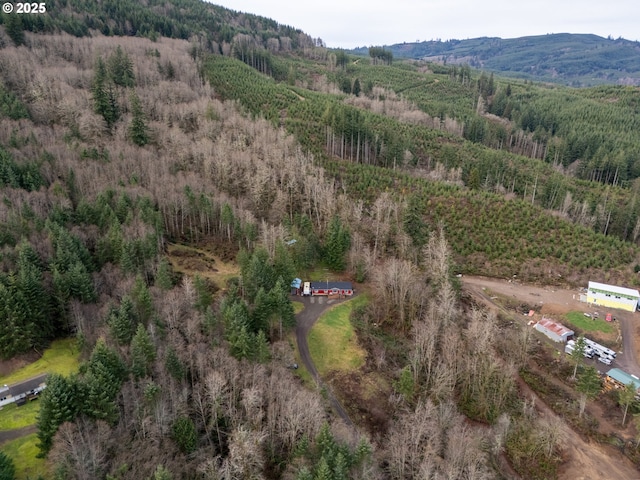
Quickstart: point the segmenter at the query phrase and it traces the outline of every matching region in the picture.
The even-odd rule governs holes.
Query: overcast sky
[[[485,36],[507,38],[554,33],[590,33],[602,36],[621,37],[631,40],[640,40],[640,0],[390,0],[386,1],[376,0],[208,0],[214,3],[235,10],[268,17],[280,23],[298,28],[314,38],[321,38],[329,48],[353,48],[358,46],[389,45],[396,43],[430,40],[466,39]]]

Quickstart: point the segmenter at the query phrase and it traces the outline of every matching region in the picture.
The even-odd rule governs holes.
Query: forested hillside
[[[472,39],[443,41],[435,40],[412,43],[405,43],[387,46],[387,50],[397,57],[430,61],[447,64],[470,65],[475,68],[492,71],[502,76],[576,86],[590,86],[606,84],[631,85],[640,85],[640,43],[623,39],[603,38],[595,35],[583,34],[558,33],[509,39],[486,37]],[[354,53],[366,54],[366,48],[354,49]]]
[[[75,376],[52,375],[40,400],[38,447],[53,479],[282,478],[296,479],[363,478],[500,478],[513,469],[522,478],[554,478],[564,458],[557,431],[519,398],[516,378],[534,344],[528,330],[509,329],[495,316],[460,300],[456,273],[473,273],[551,283],[583,284],[588,278],[637,285],[639,220],[635,158],[636,89],[616,87],[579,91],[545,88],[491,77],[471,69],[375,60],[329,51],[303,33],[264,19],[193,1],[150,2],[96,1],[53,2],[56,12],[42,18],[3,15],[0,30],[0,298],[0,354],[4,359],[46,347],[54,337],[74,336],[79,342],[84,362]],[[348,428],[334,416],[325,393],[289,367],[296,361],[290,334],[296,322],[289,287],[294,277],[320,272],[355,281],[365,298],[351,318],[366,354],[359,373],[370,379],[360,409],[350,409],[356,427]],[[173,269],[169,250],[185,244],[205,257],[236,264],[238,274],[218,279]],[[602,156],[616,155],[616,162],[597,164],[590,146],[580,150],[569,126],[578,117]],[[498,111],[503,93],[511,112]],[[548,125],[549,105],[560,106]]]

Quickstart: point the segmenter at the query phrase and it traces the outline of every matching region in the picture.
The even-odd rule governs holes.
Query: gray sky
[[[235,10],[264,16],[283,24],[299,28],[314,38],[320,38],[331,48],[351,48],[359,46],[380,45],[429,40],[467,39],[485,36],[507,38],[554,33],[590,33],[602,36],[622,37],[631,40],[640,40],[640,0],[387,0],[317,0],[312,2],[300,0],[208,0],[213,3]]]

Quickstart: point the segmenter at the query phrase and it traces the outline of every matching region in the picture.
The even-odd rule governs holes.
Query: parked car
[[[598,357],[598,361],[606,365],[610,365],[612,364],[612,360],[610,357],[603,355],[599,356]]]

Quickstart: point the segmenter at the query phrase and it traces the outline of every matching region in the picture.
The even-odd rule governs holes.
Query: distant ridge
[[[430,41],[396,44],[384,47],[391,51],[396,58],[409,58],[449,64],[467,64],[475,68],[496,72],[503,76],[507,76],[538,81],[559,83],[572,86],[590,86],[604,84],[640,85],[640,42],[621,39],[605,38],[590,34],[580,34],[561,33],[508,39],[503,39],[496,37],[484,37],[464,40]],[[354,49],[354,53],[367,54],[367,47]]]

